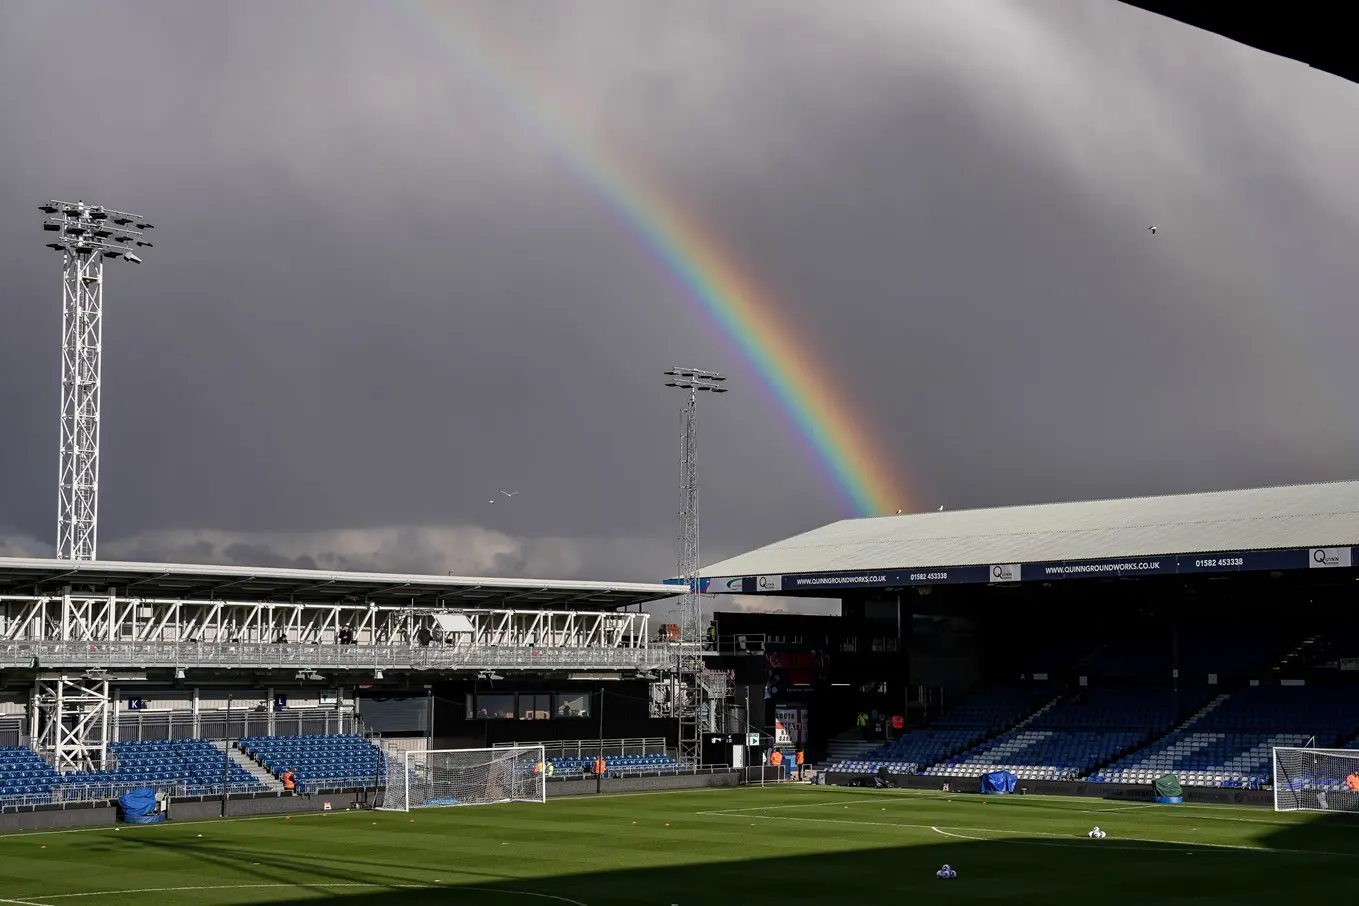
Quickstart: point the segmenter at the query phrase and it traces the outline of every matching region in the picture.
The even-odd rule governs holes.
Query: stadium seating
[[[1147,736],[1143,730],[1068,730],[1024,728],[1004,735],[945,763],[927,768],[924,773],[931,776],[974,778],[994,770],[1007,770],[1026,780],[1072,780],[1086,775],[1097,765],[1133,748]]]
[[[307,735],[303,736],[252,736],[239,739],[240,749],[277,778],[290,769],[302,790],[324,787],[331,788],[372,785],[375,778],[385,777],[385,761],[379,749],[360,735]]]
[[[1043,711],[1019,729],[989,741],[960,756],[925,769],[926,775],[952,777],[974,777],[993,770],[1009,770],[1025,780],[1070,780],[1086,776],[1110,760],[1126,754],[1149,739],[1168,730],[1178,719],[1180,708],[1200,708],[1210,694],[1204,689],[1182,692],[1178,702],[1170,689],[1158,686],[1083,687],[1078,694]]]
[[[673,773],[678,770],[679,766],[675,759],[668,755],[653,754],[649,755],[629,755],[605,756],[606,776],[624,776],[631,774]],[[548,760],[552,767],[553,776],[565,777],[593,773],[594,758],[588,756],[584,757],[568,756],[570,757],[555,757]]]
[[[1303,746],[1309,737],[1302,734],[1264,734],[1213,732],[1181,732],[1173,734],[1093,775],[1090,779],[1099,782],[1147,784],[1161,775],[1172,773],[1186,786],[1245,787],[1256,788],[1269,782],[1273,746]]]
[[[35,752],[27,747],[15,746],[0,747],[0,799],[48,795],[63,782],[63,778]]]
[[[1186,786],[1259,787],[1271,782],[1273,748],[1277,746],[1302,746],[1314,737],[1319,747],[1335,746],[1359,729],[1359,706],[1350,687],[1261,685],[1243,687],[1184,729],[1102,770],[1090,779],[1106,782],[1145,783],[1164,773],[1174,773]]]
[[[1056,686],[1046,682],[1014,682],[989,686],[968,697],[930,726],[911,731],[892,742],[831,765],[827,770],[869,774],[885,767],[889,773],[916,773],[922,765],[928,765],[976,745],[988,737],[1013,725],[1056,694]]]
[[[262,790],[258,780],[234,762],[228,762],[223,751],[205,739],[182,739],[166,741],[130,741],[109,743],[109,749],[116,761],[115,768],[81,774],[67,775],[66,782],[119,788],[141,786],[185,785],[189,795],[201,795],[221,791],[224,766],[227,772],[228,790],[244,792]]]

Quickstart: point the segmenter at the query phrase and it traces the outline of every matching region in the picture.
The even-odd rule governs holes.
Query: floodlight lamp
[[[48,214],[55,214],[59,212],[59,209],[55,206],[50,204],[46,204],[42,206],[41,205],[40,210]]]
[[[185,670],[181,667],[175,669],[174,679],[181,680],[185,679]]]
[[[121,226],[125,226],[133,222],[132,218],[120,217],[114,220],[115,224]]]
[[[125,254],[125,259],[129,262],[136,264],[142,263],[142,259],[136,255],[130,252]]]
[[[137,241],[136,244],[139,247],[153,247],[152,243],[144,241]]]
[[[60,251],[64,251],[65,246],[59,243],[49,243],[46,247],[56,250]]]
[[[136,225],[138,229],[153,229],[155,225],[148,223],[137,223]]]

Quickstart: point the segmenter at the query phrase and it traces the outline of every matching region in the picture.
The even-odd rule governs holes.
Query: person
[[[347,645],[354,644],[354,634],[350,624],[346,623],[340,630],[338,640],[339,645]]]
[[[950,865],[944,864],[941,869],[936,872],[936,877],[940,879],[956,879],[957,873]]]
[[[795,752],[795,762],[797,769],[797,775],[799,780],[803,779],[805,763],[805,753],[800,749]]]
[[[783,779],[782,767],[784,759],[782,752],[778,749],[774,749],[770,754],[769,761],[770,765],[776,769],[776,779]]]
[[[283,786],[286,792],[296,794],[296,780],[294,772],[290,769],[285,769],[282,779]]]
[[[1091,838],[1103,839],[1107,833],[1097,826],[1096,826],[1087,834]]]
[[[1359,772],[1351,772],[1346,778],[1345,782],[1347,789],[1353,792],[1359,792]]]

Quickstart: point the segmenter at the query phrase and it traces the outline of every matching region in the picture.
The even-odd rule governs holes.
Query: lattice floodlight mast
[[[154,227],[141,216],[79,201],[71,203],[52,200],[39,208],[47,215],[42,227],[53,239],[47,246],[63,254],[63,333],[59,499],[57,555],[60,559],[93,560],[96,554],[99,465],[103,266],[105,259],[142,263],[135,250],[153,246],[143,239],[144,231]]]
[[[682,414],[680,478],[680,522],[678,576],[686,584],[681,603],[680,642],[671,702],[678,722],[677,759],[681,764],[697,764],[701,757],[700,714],[703,708],[703,663],[702,650],[703,630],[698,576],[700,565],[699,499],[697,469],[697,401],[700,393],[726,393],[726,378],[719,373],[689,368],[673,368],[665,372],[667,386],[687,391],[688,395]]]

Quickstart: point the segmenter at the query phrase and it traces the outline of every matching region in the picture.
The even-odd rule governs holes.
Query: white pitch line
[[[943,836],[976,841],[990,842],[988,838],[977,837],[954,833],[947,831],[935,826],[931,826],[931,830]]]
[[[588,906],[583,902],[562,896],[538,892],[509,889],[455,885],[409,884],[390,884],[347,882],[326,883],[319,882],[294,884],[280,883],[234,884],[133,889],[42,895],[40,899],[51,900],[72,898],[137,894],[223,890],[288,889],[384,889],[466,891],[495,893],[503,895],[535,898],[564,903],[570,906]],[[15,900],[0,900],[0,903],[20,904],[24,906],[51,906],[49,904]]]
[[[1261,853],[1316,857],[1321,856],[1353,859],[1356,854],[1326,851],[1281,849],[1192,841],[1129,837],[1121,839],[1147,844],[1191,847],[1196,850],[1229,853]],[[989,842],[1002,842],[1032,845],[1082,845],[1071,835],[1052,832],[1012,830],[974,827],[957,827],[961,830],[1016,835],[1012,837],[984,838]],[[750,814],[734,815],[712,812],[701,812],[696,814],[723,817],[739,817],[760,819],[842,824],[883,828],[887,827],[936,830],[930,825],[889,822],[872,822],[795,816]],[[1043,842],[1024,839],[1027,835],[1065,839],[1065,844]],[[1143,852],[1155,852],[1154,846],[1131,847]],[[1105,848],[1117,847],[1100,844]]]

